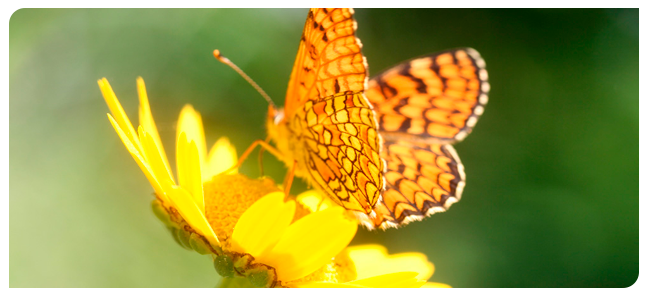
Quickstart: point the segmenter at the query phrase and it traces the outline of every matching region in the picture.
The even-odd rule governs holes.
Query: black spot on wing
[[[422,81],[422,79],[416,77],[411,74],[411,67],[409,63],[403,65],[403,67],[399,72],[400,75],[407,77],[417,84],[417,88],[416,89],[419,93],[423,94],[427,94],[427,88],[426,84]]]
[[[407,130],[411,127],[411,123],[412,119],[408,118],[406,118],[402,123],[400,126],[401,127],[397,130],[400,132],[407,132]]]

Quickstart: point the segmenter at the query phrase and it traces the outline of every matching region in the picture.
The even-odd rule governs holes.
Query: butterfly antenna
[[[214,57],[221,62],[229,66],[233,69],[258,91],[266,100],[272,107],[277,108],[277,107],[272,100],[264,90],[258,85],[246,74],[237,66],[233,63],[227,58],[221,55],[220,50],[214,50],[213,53]]]

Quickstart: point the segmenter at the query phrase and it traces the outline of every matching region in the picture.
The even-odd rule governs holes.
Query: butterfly
[[[382,228],[395,227],[446,209],[460,199],[465,182],[464,168],[451,144],[463,140],[471,131],[483,111],[488,98],[489,85],[484,61],[476,50],[468,48],[454,49],[410,60],[381,73],[368,82],[368,66],[361,52],[362,44],[355,34],[357,26],[352,9],[332,9],[322,8],[309,11],[288,86],[284,109],[270,108],[267,122],[268,136],[274,143],[281,158],[294,174],[305,179],[335,202],[352,212],[369,228]]]

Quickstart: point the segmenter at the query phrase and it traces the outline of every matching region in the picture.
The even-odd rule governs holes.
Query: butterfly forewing
[[[470,48],[463,48],[446,51],[412,60],[392,68],[380,74],[371,80],[366,94],[369,100],[375,107],[378,117],[381,135],[387,139],[405,139],[422,141],[447,143],[459,141],[468,135],[483,112],[489,89],[484,61],[476,51]]]
[[[314,8],[309,11],[289,83],[285,103],[285,113],[288,117],[295,112],[308,101],[313,101],[317,102],[329,96],[347,91],[358,92],[364,91],[367,81],[367,71],[365,58],[361,53],[361,44],[355,35],[356,22],[353,18],[353,10],[342,8]]]

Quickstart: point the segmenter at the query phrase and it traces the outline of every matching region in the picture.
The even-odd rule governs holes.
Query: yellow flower
[[[123,109],[107,80],[103,78],[98,83],[105,100],[112,114],[108,115],[109,120],[126,147],[137,163],[153,187],[156,195],[165,209],[173,209],[171,215],[178,213],[200,237],[205,239],[214,247],[218,247],[220,243],[216,235],[205,217],[205,209],[203,193],[203,181],[232,166],[236,158],[236,152],[227,139],[223,138],[215,143],[211,150],[209,155],[206,155],[205,142],[200,116],[188,105],[184,107],[181,113],[177,130],[177,142],[176,155],[178,178],[178,185],[174,179],[151,112],[143,78],[138,78],[137,85],[140,102],[139,111],[140,124],[137,133]]]
[[[153,201],[154,212],[170,229],[175,240],[184,247],[212,256],[216,270],[224,277],[223,286],[310,287],[419,287],[432,275],[433,267],[422,254],[416,253],[389,256],[384,248],[375,245],[346,248],[356,233],[357,223],[340,207],[321,202],[314,202],[317,195],[312,191],[298,195],[298,202],[291,197],[287,198],[269,178],[251,179],[237,173],[235,166],[237,159],[236,151],[226,138],[219,139],[208,153],[200,115],[188,104],[182,109],[177,129],[176,162],[178,182],[174,178],[151,113],[143,79],[138,78],[137,83],[140,101],[139,114],[140,126],[135,130],[106,79],[99,80],[100,89],[112,113],[108,118],[123,142],[154,188],[157,199]]]

